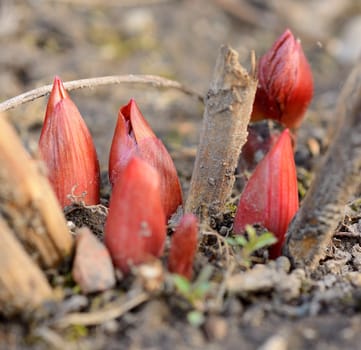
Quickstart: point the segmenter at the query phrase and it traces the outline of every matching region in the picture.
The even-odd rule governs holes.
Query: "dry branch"
[[[198,93],[184,86],[176,81],[166,79],[158,76],[150,75],[120,75],[118,76],[107,76],[64,82],[65,88],[69,91],[82,88],[92,88],[98,86],[117,84],[137,84],[150,85],[154,87],[161,88],[175,89],[194,97],[203,102],[203,97]],[[52,88],[52,85],[47,85],[27,92],[0,103],[0,112],[5,111],[49,94]]]
[[[136,307],[147,301],[150,297],[148,293],[142,291],[137,293],[127,300],[119,300],[109,304],[105,307],[100,310],[95,311],[86,313],[77,313],[69,314],[60,319],[56,321],[55,326],[61,328],[65,328],[72,325],[84,325],[82,326],[97,325],[119,317]]]
[[[39,171],[40,167],[36,161],[31,159],[23,147],[14,129],[4,118],[0,117],[0,211],[2,215],[29,253],[45,267],[53,267],[72,251],[73,240],[67,228],[62,211],[46,177]]]
[[[247,72],[239,63],[237,53],[229,47],[223,46],[218,57],[212,82],[207,96],[199,148],[197,154],[189,192],[185,207],[185,212],[192,212],[204,219],[209,215],[216,216],[225,210],[226,201],[230,196],[235,179],[234,175],[240,151],[247,138],[247,127],[252,109],[254,97],[257,85],[257,81],[254,76],[250,76]]]
[[[53,298],[53,293],[45,277],[39,268],[26,253],[21,246],[2,217],[0,215],[0,239],[1,243],[0,248],[0,313],[8,316],[20,312],[28,311],[29,312],[43,303]]]
[[[314,268],[323,256],[326,248],[330,242],[337,225],[342,218],[345,206],[350,197],[357,189],[360,184],[361,166],[361,61],[352,71],[341,92],[333,120],[339,120],[338,130],[312,185],[307,194],[302,205],[295,218],[289,227],[285,249],[285,253],[291,258],[296,266],[307,266]]]

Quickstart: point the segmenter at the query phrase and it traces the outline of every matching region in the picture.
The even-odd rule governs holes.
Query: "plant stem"
[[[350,197],[357,189],[360,184],[361,164],[361,62],[353,69],[342,90],[336,107],[334,120],[339,120],[336,133],[313,183],[306,196],[300,209],[291,223],[288,231],[286,244],[284,248],[285,253],[293,260],[294,265],[315,268],[325,252],[325,248],[330,243],[335,230],[343,215],[345,206]]]
[[[204,220],[210,216],[217,216],[224,211],[226,202],[231,193],[235,179],[234,175],[240,151],[247,138],[247,127],[252,109],[257,82],[253,74],[251,77],[238,61],[238,54],[228,46],[222,46],[217,61],[213,77],[208,94],[207,94],[200,141],[193,171],[189,193],[185,206],[185,211],[194,213]]]
[[[115,75],[113,76],[108,76],[77,80],[65,82],[64,83],[65,88],[69,91],[82,88],[92,88],[97,86],[117,84],[135,84],[150,85],[157,88],[165,88],[178,90],[188,95],[195,97],[203,103],[203,97],[198,93],[184,86],[177,81],[169,80],[159,76],[149,75]],[[49,94],[52,88],[52,84],[51,84],[27,92],[0,103],[0,112],[5,111]]]

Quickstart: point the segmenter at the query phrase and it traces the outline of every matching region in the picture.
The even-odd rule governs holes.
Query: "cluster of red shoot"
[[[126,275],[132,267],[163,255],[168,220],[182,203],[182,191],[174,164],[162,141],[157,138],[133,99],[128,104],[120,108],[110,151],[108,172],[112,188],[108,215],[105,226],[105,243],[111,255],[114,265]],[[99,163],[91,135],[80,113],[65,89],[60,79],[56,76],[49,99],[39,143],[40,154],[47,166],[49,179],[62,207],[77,201],[90,205],[98,205],[100,182]],[[234,222],[234,233],[243,235],[246,224],[261,224],[275,234],[279,241],[270,249],[270,257],[277,257],[280,253],[288,225],[298,208],[298,197],[296,171],[289,130],[285,129],[266,156],[256,167],[241,196]],[[259,85],[257,90],[251,121],[266,118],[276,119],[290,129],[298,126],[312,97],[313,84],[311,72],[299,43],[288,29],[259,61],[258,73]],[[193,262],[198,242],[198,219],[192,214],[185,214],[181,219],[172,236],[168,259],[169,272],[180,274],[188,279],[192,278]]]

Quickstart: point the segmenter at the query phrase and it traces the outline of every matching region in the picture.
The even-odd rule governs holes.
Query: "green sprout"
[[[197,328],[203,324],[205,320],[205,317],[203,312],[197,310],[193,310],[187,313],[187,320],[190,325]]]
[[[173,275],[173,281],[179,293],[193,305],[199,301],[203,300],[210,288],[210,284],[209,280],[213,272],[212,266],[208,265],[202,269],[197,278],[194,282],[191,282],[183,276],[176,274]]]
[[[202,305],[209,291],[211,286],[210,281],[213,271],[213,266],[207,265],[202,269],[197,278],[194,282],[189,281],[189,280],[182,276],[177,274],[172,275],[173,282],[177,290],[195,309],[203,308],[199,306]],[[187,313],[187,319],[190,324],[195,327],[199,327],[204,321],[205,317],[202,311],[194,309]]]
[[[262,233],[263,234],[258,235],[254,227],[250,225],[246,225],[246,231],[248,237],[241,235],[235,235],[227,238],[226,240],[228,244],[234,247],[242,247],[242,256],[243,264],[248,268],[251,264],[251,255],[258,250],[262,248],[268,247],[277,242],[277,239],[272,232],[267,231]]]

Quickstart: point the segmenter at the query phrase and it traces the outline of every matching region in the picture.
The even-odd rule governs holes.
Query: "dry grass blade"
[[[156,88],[175,89],[198,99],[199,101],[203,102],[203,96],[200,94],[184,86],[178,82],[153,75],[116,75],[114,76],[107,76],[64,82],[65,88],[69,91],[84,88],[91,88],[99,86],[119,84],[131,84],[150,85]],[[8,110],[41,97],[48,95],[52,89],[52,85],[47,85],[27,92],[0,103],[0,112]]]
[[[119,317],[148,300],[149,298],[149,294],[145,292],[140,292],[132,297],[128,300],[124,301],[124,300],[114,302],[109,304],[103,309],[97,311],[85,313],[77,313],[69,314],[60,319],[56,321],[55,326],[61,328],[65,328],[72,325],[82,325],[84,326],[97,325],[102,323]]]
[[[68,350],[72,349],[71,344],[70,343],[65,341],[63,337],[50,329],[45,327],[40,327],[42,328],[36,328],[34,331],[34,335],[39,338],[40,338],[46,343],[53,349],[59,350],[68,349]]]
[[[22,243],[29,254],[46,267],[53,267],[71,253],[73,242],[72,238],[68,230],[64,216],[53,191],[45,175],[40,172],[38,163],[29,157],[14,129],[5,119],[0,117],[0,192],[0,211],[6,219],[8,224]]]

